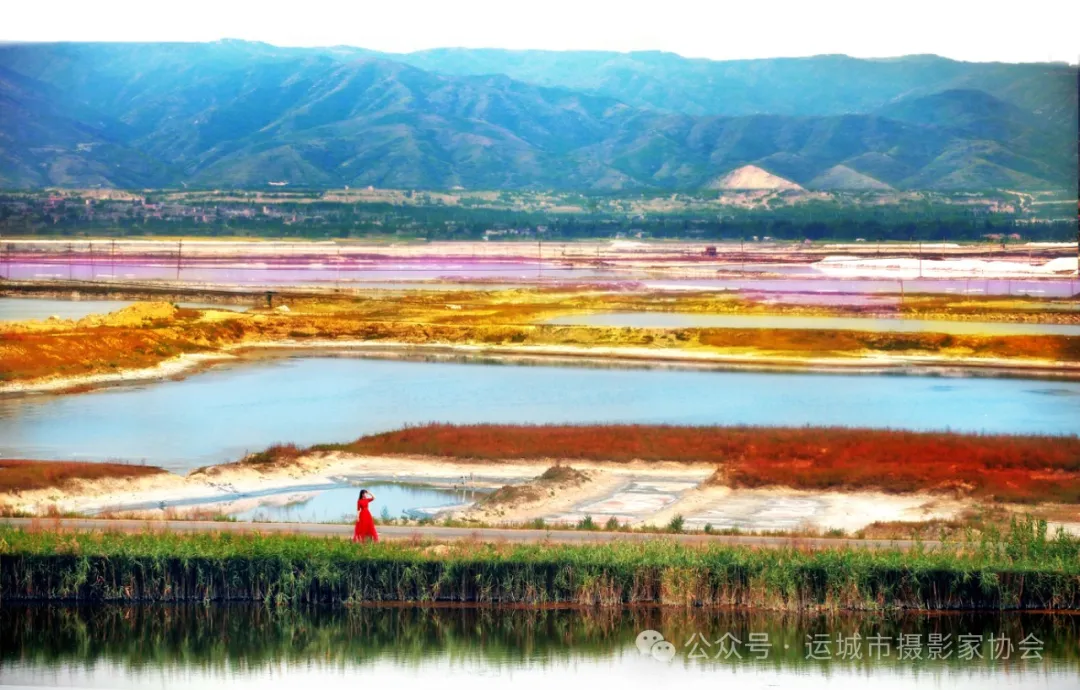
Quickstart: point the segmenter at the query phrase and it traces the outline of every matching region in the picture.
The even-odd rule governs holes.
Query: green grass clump
[[[5,600],[144,601],[242,600],[281,604],[383,601],[606,605],[649,603],[680,606],[733,606],[796,610],[971,609],[1080,609],[1080,541],[1061,532],[1048,537],[1045,522],[1031,520],[1015,523],[1007,533],[983,535],[982,541],[904,551],[847,547],[811,551],[794,548],[766,549],[715,544],[690,545],[664,538],[591,544],[454,542],[440,547],[413,541],[357,545],[341,539],[276,534],[70,533],[0,528],[0,598]]]

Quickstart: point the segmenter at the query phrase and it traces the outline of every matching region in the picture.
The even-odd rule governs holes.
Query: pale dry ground
[[[356,476],[375,481],[391,481],[451,486],[465,476],[481,472],[496,477],[495,481],[477,482],[475,486],[495,488],[507,482],[528,480],[542,473],[551,463],[504,463],[496,465],[482,465],[427,458],[353,456],[340,453],[314,453],[287,465],[261,469],[253,465],[220,465],[186,475],[166,474],[131,480],[109,480],[77,483],[67,490],[54,489],[24,492],[20,494],[0,494],[0,505],[12,511],[45,514],[52,509],[56,512],[97,512],[119,509],[126,505],[164,502],[168,504],[202,498],[215,501],[257,492],[287,491],[292,487],[335,486],[334,478]]]
[[[512,361],[590,364],[625,364],[700,367],[739,370],[780,370],[814,372],[847,372],[873,374],[917,369],[926,373],[985,372],[990,375],[1009,374],[1032,376],[1050,376],[1070,379],[1080,377],[1080,362],[1063,362],[1039,359],[1020,360],[990,357],[967,357],[943,355],[906,355],[869,352],[847,357],[793,357],[751,352],[721,352],[710,350],[591,346],[525,345],[490,346],[466,344],[421,344],[386,341],[300,340],[229,344],[212,353],[183,354],[152,367],[96,374],[56,377],[0,384],[0,394],[41,393],[170,378],[195,372],[218,363],[234,362],[259,353],[302,351],[332,355],[336,353],[378,357],[423,354],[481,357]]]
[[[588,479],[575,486],[562,485],[542,488],[541,497],[537,500],[521,500],[508,504],[493,506],[485,505],[482,500],[476,504],[449,512],[452,517],[461,520],[475,520],[485,524],[501,524],[530,522],[538,518],[545,518],[554,512],[568,510],[581,501],[604,496],[615,490],[620,483],[620,479],[613,473],[600,470],[580,469]]]
[[[55,489],[0,495],[0,508],[9,513],[45,515],[76,513],[147,519],[179,519],[233,514],[302,500],[320,489],[341,487],[343,483],[389,482],[459,488],[464,478],[473,489],[494,489],[504,485],[544,487],[537,497],[491,506],[479,504],[442,511],[438,516],[492,526],[524,525],[541,518],[548,524],[574,525],[588,514],[601,527],[612,517],[629,527],[666,527],[676,515],[684,518],[687,530],[701,530],[707,524],[716,530],[780,533],[825,533],[835,529],[851,534],[874,523],[911,523],[959,519],[978,506],[977,502],[931,494],[888,494],[872,491],[802,491],[784,488],[735,489],[703,483],[716,468],[708,464],[563,462],[586,475],[587,481],[567,484],[536,482],[555,460],[484,463],[415,456],[358,456],[340,452],[311,453],[290,464],[259,469],[250,465],[222,465],[186,476],[166,474],[130,480],[106,480],[73,483],[67,490]],[[1070,506],[1002,506],[1016,514],[1034,513],[1074,533],[1080,533],[1080,507]],[[133,510],[124,506],[155,506],[163,501],[168,507]],[[343,516],[352,510],[343,505]]]
[[[200,353],[182,354],[174,358],[163,361],[156,366],[138,369],[121,370],[116,372],[40,379],[31,381],[0,384],[0,394],[11,394],[60,392],[71,389],[166,379],[189,373],[214,363],[235,360],[235,356],[222,352]]]
[[[710,183],[709,187],[724,190],[804,190],[801,186],[791,181],[768,172],[761,168],[753,165],[745,165],[724,175]]]
[[[660,462],[602,463],[579,461],[564,461],[564,465],[583,472],[589,480],[579,484],[562,484],[551,486],[542,482],[537,484],[542,490],[540,500],[523,500],[491,507],[481,503],[473,507],[452,512],[454,517],[467,520],[477,520],[486,524],[522,524],[540,518],[550,523],[576,523],[588,513],[596,519],[607,519],[608,515],[595,510],[591,511],[583,510],[582,506],[598,506],[614,500],[622,507],[627,507],[627,502],[620,499],[629,487],[641,484],[650,485],[678,484],[688,486],[695,486],[709,477],[716,468],[709,464],[665,463]],[[651,504],[638,502],[628,511],[619,511],[620,522],[636,525],[646,524]]]
[[[924,494],[889,494],[871,491],[836,492],[832,491],[803,491],[782,487],[751,489],[735,489],[724,486],[699,486],[646,520],[645,525],[665,526],[677,515],[683,515],[689,528],[702,529],[706,523],[719,530],[727,529],[780,531],[803,530],[842,530],[847,533],[853,533],[875,522],[917,522],[955,519],[971,507],[971,502]]]
[[[383,356],[423,354],[525,359],[555,363],[592,363],[679,366],[758,370],[829,371],[876,373],[917,369],[930,373],[966,370],[1041,376],[1080,377],[1080,363],[1031,358],[1009,358],[947,354],[905,354],[876,351],[853,352],[836,355],[807,356],[738,347],[723,348],[688,344],[673,347],[601,345],[595,344],[556,345],[437,343],[406,343],[389,340],[323,339],[309,337],[299,340],[251,341],[222,345],[212,352],[180,355],[143,369],[123,369],[91,374],[45,376],[38,379],[0,383],[0,395],[82,389],[101,385],[169,378],[199,370],[215,363],[276,352],[297,351]],[[109,314],[92,314],[76,321],[59,319],[0,323],[0,335],[58,332],[103,326],[138,327],[173,318],[178,310],[168,302],[139,302]],[[257,324],[279,316],[255,311],[241,312],[224,309],[203,308],[199,312],[198,323],[240,320]],[[529,293],[526,297],[533,305],[559,299],[563,293]],[[1072,312],[1051,318],[1065,321],[1075,318]],[[461,310],[460,305],[444,304],[447,310]],[[482,308],[473,315],[482,320],[486,313]],[[599,294],[579,291],[584,298]],[[508,300],[519,294],[510,290]]]
[[[354,478],[372,482],[397,482],[449,487],[460,486],[464,478],[472,488],[495,489],[503,485],[531,481],[553,465],[555,461],[516,461],[493,463],[460,462],[443,458],[358,456],[339,452],[309,454],[287,465],[268,467],[235,464],[214,466],[188,475],[166,474],[131,480],[107,480],[77,483],[67,490],[51,489],[0,496],[0,505],[12,511],[42,514],[50,512],[93,512],[121,510],[125,505],[171,503],[202,498],[214,501],[265,491],[287,492],[291,487],[336,487],[343,478]],[[596,481],[582,485],[580,493],[567,492],[560,497],[573,501],[590,497],[595,490],[624,481],[626,477],[690,476],[698,482],[713,471],[710,465],[695,466],[678,463],[636,463],[614,466],[610,463],[576,463],[575,467],[597,477]],[[511,511],[504,516],[506,522],[517,522],[523,519],[517,512]],[[526,509],[520,515],[532,514]]]
[[[1080,363],[1045,360],[1008,360],[1002,357],[973,357],[938,355],[863,353],[859,356],[817,357],[798,357],[749,352],[728,353],[705,350],[583,346],[480,346],[454,343],[422,344],[384,340],[282,340],[270,342],[252,342],[232,344],[212,353],[181,354],[152,367],[115,371],[111,373],[49,378],[0,384],[0,394],[55,392],[101,385],[169,378],[187,374],[218,363],[238,361],[246,353],[282,351],[301,351],[379,356],[405,356],[411,354],[440,354],[499,358],[506,361],[534,359],[553,363],[604,364],[620,363],[761,370],[826,371],[847,371],[864,374],[879,374],[914,368],[926,370],[928,374],[970,370],[984,370],[991,375],[1007,374],[1080,378]]]

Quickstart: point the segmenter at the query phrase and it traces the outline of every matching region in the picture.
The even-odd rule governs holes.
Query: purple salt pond
[[[175,256],[152,255],[128,256],[112,261],[106,254],[92,261],[86,254],[73,257],[54,255],[8,257],[0,266],[0,277],[16,280],[160,281],[258,286],[309,285],[364,287],[425,287],[425,281],[490,282],[514,284],[574,284],[635,283],[638,288],[657,290],[733,290],[757,293],[784,293],[784,301],[795,300],[821,304],[851,304],[840,295],[891,295],[903,293],[1068,297],[1080,292],[1080,279],[976,279],[958,278],[897,280],[840,278],[819,276],[811,265],[724,265],[725,275],[703,278],[650,278],[644,271],[568,266],[555,261],[489,259],[474,256],[439,260],[427,257],[384,259],[306,255],[243,261],[200,256],[182,259],[178,269]],[[759,277],[783,272],[791,277]]]
[[[845,294],[928,294],[985,295],[1049,297],[1070,297],[1080,292],[1080,279],[968,279],[958,278],[902,280],[822,278],[813,279],[753,278],[730,279],[726,278],[696,278],[681,280],[649,280],[642,282],[645,288],[653,290],[729,290],[781,293],[800,293]]]
[[[7,262],[0,267],[0,276],[15,280],[54,280],[149,281],[160,280],[204,283],[268,285],[272,284],[311,285],[373,281],[488,280],[515,281],[577,280],[613,276],[610,271],[526,262],[387,262],[355,261],[336,263],[319,262],[225,263],[197,260],[182,264],[178,270],[176,264],[162,261],[139,263],[128,261],[112,263],[107,261],[92,263],[88,261],[68,262],[39,260]]]

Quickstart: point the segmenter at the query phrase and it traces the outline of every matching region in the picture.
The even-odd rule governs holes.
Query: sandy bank
[[[50,511],[92,513],[126,510],[129,506],[144,505],[157,509],[163,502],[166,508],[182,503],[198,508],[199,498],[208,503],[277,491],[316,490],[337,485],[345,477],[361,477],[370,481],[387,481],[451,486],[463,477],[477,472],[479,465],[428,458],[355,456],[338,453],[316,453],[304,457],[288,465],[257,469],[251,465],[227,464],[197,470],[187,475],[166,474],[126,481],[107,480],[74,482],[66,490],[52,489],[0,495],[0,504],[11,511],[44,514]],[[550,464],[524,462],[520,463],[501,463],[483,466],[485,479],[478,485],[494,488],[508,482],[527,480],[543,472]]]
[[[63,377],[50,377],[46,379],[0,384],[0,394],[9,394],[51,392],[62,392],[66,390],[163,379],[191,372],[214,363],[232,360],[237,358],[225,352],[183,354],[152,367],[104,373]]]
[[[314,351],[383,355],[432,354],[542,359],[558,363],[612,363],[693,365],[723,368],[752,369],[772,369],[825,372],[829,371],[879,373],[916,369],[934,373],[970,370],[974,373],[1080,377],[1080,362],[1057,362],[1049,360],[1020,360],[1001,358],[887,354],[867,352],[847,357],[797,357],[755,353],[726,353],[701,349],[669,349],[634,347],[535,345],[414,344],[383,341],[307,340],[257,343],[236,346],[235,350],[250,352],[279,350]]]
[[[0,507],[10,513],[46,515],[72,513],[146,519],[178,519],[236,514],[256,509],[284,505],[313,496],[322,490],[376,483],[455,487],[465,478],[472,487],[492,489],[506,485],[525,487],[539,485],[545,489],[522,500],[448,508],[436,514],[485,525],[524,525],[539,519],[549,525],[575,526],[588,515],[599,528],[613,518],[623,527],[666,527],[675,516],[682,516],[686,530],[697,531],[708,525],[717,531],[825,533],[836,529],[851,534],[876,523],[909,523],[960,519],[979,504],[976,500],[926,493],[895,494],[876,491],[808,491],[777,487],[745,489],[707,484],[715,468],[703,463],[644,462],[612,463],[582,461],[564,462],[588,477],[585,481],[554,485],[536,481],[555,461],[464,462],[425,456],[361,456],[334,452],[309,454],[288,465],[257,469],[249,465],[220,465],[186,475],[164,474],[130,480],[103,480],[72,482],[66,490],[52,489],[0,495]],[[1072,531],[1080,531],[1080,510],[1075,506],[1058,506],[1045,516]],[[1003,506],[1018,513],[1031,512],[1032,506]],[[353,505],[342,503],[342,515],[349,515]]]
[[[628,347],[537,345],[492,346],[467,344],[423,344],[383,341],[319,340],[286,341],[243,343],[226,346],[215,352],[181,355],[147,368],[0,384],[0,394],[52,392],[169,378],[192,373],[217,363],[238,361],[272,353],[308,353],[314,356],[352,355],[377,357],[440,356],[488,357],[501,359],[573,365],[676,366],[740,370],[784,370],[801,372],[886,373],[1005,375],[1029,377],[1080,378],[1080,362],[1058,362],[1049,360],[923,355],[883,354],[879,352],[864,352],[857,356],[839,357],[798,357],[753,353],[727,353],[705,350]]]
[[[734,489],[729,487],[705,485],[687,492],[682,499],[651,516],[646,525],[665,526],[675,515],[683,515],[688,529],[703,529],[706,524],[718,530],[765,531],[789,531],[807,529],[823,531],[836,530],[852,533],[876,522],[917,522],[955,519],[972,506],[972,502],[920,493],[910,494],[892,494],[875,491],[807,491],[778,487],[754,489]]]

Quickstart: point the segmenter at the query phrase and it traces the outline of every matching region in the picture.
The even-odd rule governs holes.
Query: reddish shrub
[[[74,480],[119,479],[147,476],[164,472],[160,467],[114,463],[72,462],[64,461],[0,459],[0,492],[12,492],[61,487]]]
[[[920,432],[823,427],[784,428],[762,427],[578,426],[443,425],[433,424],[365,437],[343,447],[350,451],[368,454],[413,454],[485,460],[513,459],[579,459],[616,462],[643,461],[703,462],[718,465],[726,482],[736,486],[754,487],[779,485],[808,489],[875,489],[892,492],[949,491],[1002,500],[1080,502],[1080,437],[971,435],[942,432]]]

